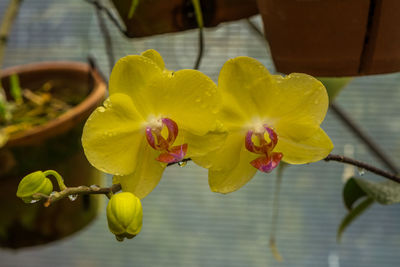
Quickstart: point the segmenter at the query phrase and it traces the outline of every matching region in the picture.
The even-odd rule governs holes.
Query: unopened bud
[[[139,198],[133,194],[129,192],[122,192],[112,196],[107,206],[107,215],[108,225],[110,230],[116,237],[117,241],[122,241],[126,238],[130,239],[137,235],[140,231],[142,227],[142,219],[143,215],[142,206]]]
[[[34,194],[40,193],[48,196],[53,190],[53,185],[49,178],[48,179],[42,171],[36,171],[25,176],[21,181],[18,186],[17,193],[17,197],[21,198],[24,202],[28,203],[32,203],[38,201],[41,197]]]

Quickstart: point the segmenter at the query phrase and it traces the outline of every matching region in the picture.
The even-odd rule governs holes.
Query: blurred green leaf
[[[132,18],[139,3],[139,0],[132,0],[128,15],[128,19],[131,19]]]
[[[351,77],[318,77],[317,79],[321,81],[324,85],[326,87],[329,98],[329,101],[332,102],[337,96],[340,92],[353,78]]]
[[[0,148],[5,145],[8,140],[8,136],[3,129],[0,129]]]
[[[350,210],[352,209],[355,202],[366,195],[366,194],[356,181],[355,178],[349,178],[343,188],[343,197],[344,203],[347,209]]]
[[[337,240],[340,241],[342,235],[346,228],[359,216],[371,206],[374,202],[373,198],[368,197],[351,210],[349,212],[343,219],[338,229],[337,236]]]
[[[3,88],[0,83],[0,123],[3,122],[7,121],[9,118],[9,113],[8,104],[5,93]]]
[[[20,86],[20,83],[19,78],[17,74],[12,74],[10,77],[10,93],[14,100],[15,100],[16,104],[21,104],[23,101],[22,94],[22,90]]]
[[[392,181],[378,182],[374,182],[359,178],[353,178],[359,186],[368,196],[376,201],[381,204],[386,205],[394,204],[400,202],[400,184]]]
[[[198,0],[192,0],[192,2],[194,9],[195,14],[198,26],[200,29],[203,28],[204,24],[203,23],[203,17],[201,7],[200,1]]]

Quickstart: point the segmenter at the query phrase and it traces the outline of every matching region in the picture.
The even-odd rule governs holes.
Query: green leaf
[[[359,178],[354,178],[354,179],[361,189],[371,198],[383,205],[388,205],[398,203],[400,202],[400,184],[392,181],[378,182],[374,182]]]
[[[192,2],[194,9],[195,14],[197,22],[199,28],[202,29],[204,25],[203,22],[203,17],[201,7],[200,1],[198,0],[192,0]]]
[[[338,229],[337,236],[337,238],[338,242],[339,242],[344,231],[353,221],[370,207],[374,202],[373,198],[368,197],[353,209],[349,211],[349,212],[343,219]]]
[[[10,119],[9,104],[8,104],[4,90],[0,82],[0,123],[3,122],[4,122]]]
[[[17,74],[12,74],[10,77],[10,93],[11,95],[14,99],[17,104],[21,104],[23,102],[22,95],[22,90],[20,86],[19,78]]]
[[[139,3],[139,0],[132,0],[128,15],[128,19],[131,19],[132,18]]]
[[[355,180],[355,178],[349,178],[343,188],[343,200],[345,205],[348,210],[352,209],[355,202],[359,199],[367,195],[364,191],[358,184]]]

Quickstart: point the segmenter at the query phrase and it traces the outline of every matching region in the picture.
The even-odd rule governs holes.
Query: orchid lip
[[[145,132],[147,140],[150,146],[154,149],[162,152],[156,160],[165,163],[169,163],[178,162],[182,160],[186,154],[187,150],[187,144],[173,146],[176,139],[179,131],[177,123],[171,119],[167,118],[161,118],[161,126],[147,126]],[[164,127],[166,127],[168,131],[168,134],[166,138],[162,136],[161,132]]]
[[[279,163],[283,156],[283,154],[279,152],[272,152],[278,141],[278,137],[275,131],[271,128],[266,125],[263,125],[264,132],[254,132],[253,130],[249,130],[246,134],[245,139],[245,146],[247,150],[253,153],[259,154],[264,156],[259,157],[251,162],[250,163],[252,166],[263,172],[270,172],[279,165]],[[255,137],[259,140],[257,146],[253,141],[253,137]],[[269,141],[266,140],[264,134],[268,132]]]

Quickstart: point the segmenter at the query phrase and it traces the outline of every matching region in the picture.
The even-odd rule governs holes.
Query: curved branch
[[[49,206],[53,203],[57,201],[72,195],[76,195],[97,194],[103,194],[108,195],[114,193],[115,193],[121,190],[121,185],[119,184],[115,184],[110,187],[103,187],[103,188],[96,186],[84,186],[72,187],[68,187],[63,190],[59,192],[55,192],[48,196],[40,193],[34,194],[41,197],[47,199],[43,206],[47,207]]]
[[[352,165],[369,171],[378,175],[386,178],[395,182],[400,183],[400,176],[393,174],[366,163],[350,158],[344,156],[338,155],[329,154],[324,160],[327,161],[335,161]]]

